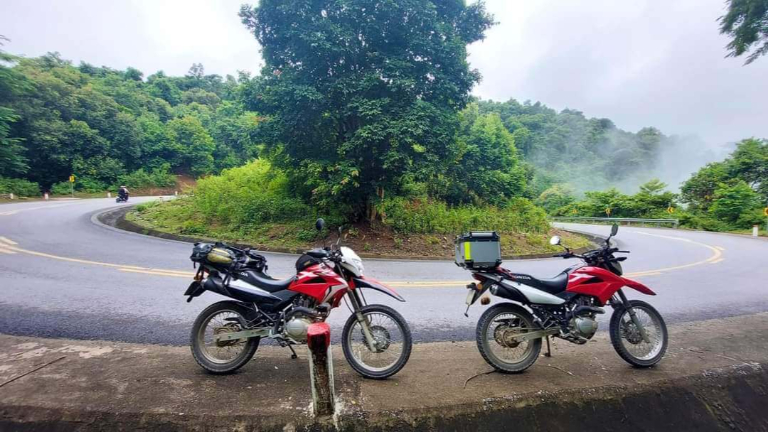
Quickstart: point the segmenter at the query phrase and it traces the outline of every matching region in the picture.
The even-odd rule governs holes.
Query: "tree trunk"
[[[377,191],[376,194],[379,200],[370,197],[366,205],[366,218],[369,223],[373,223],[377,218],[378,214],[376,204],[384,199],[384,187],[377,187]]]

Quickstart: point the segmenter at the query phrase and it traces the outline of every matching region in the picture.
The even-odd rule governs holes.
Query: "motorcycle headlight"
[[[353,273],[357,276],[362,276],[364,272],[364,268],[362,260],[353,250],[347,247],[341,247],[342,256],[343,258],[342,265]]]

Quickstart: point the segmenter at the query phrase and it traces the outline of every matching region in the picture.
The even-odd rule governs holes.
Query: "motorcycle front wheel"
[[[620,357],[633,366],[641,368],[651,367],[659,362],[667,351],[668,335],[666,325],[662,317],[657,310],[647,303],[639,300],[629,300],[629,308],[621,307],[615,310],[610,320],[610,336],[612,344]],[[630,308],[634,313],[636,319],[644,331],[646,338],[644,338],[634,319],[630,316]]]
[[[369,330],[374,342],[374,348],[369,345],[363,328],[363,324],[359,321],[356,313],[351,314],[342,331],[342,348],[345,356],[351,367],[365,378],[376,379],[385,379],[393,375],[402,369],[408,361],[412,346],[412,338],[410,330],[404,318],[392,308],[382,305],[369,305],[359,309],[368,325]]]
[[[489,308],[481,317],[477,324],[476,337],[479,351],[484,359],[497,370],[504,373],[521,373],[534,364],[540,353],[542,343],[541,338],[519,342],[515,337],[535,330],[533,318],[529,312],[520,306],[508,303],[502,303]]]
[[[201,312],[194,324],[191,331],[191,350],[194,358],[199,365],[211,374],[228,374],[235,371],[247,363],[254,355],[259,345],[260,339],[258,337],[228,341],[216,341],[215,337],[220,334],[241,331],[243,329],[240,323],[245,321],[247,309],[239,303],[231,301],[221,301],[210,306]]]

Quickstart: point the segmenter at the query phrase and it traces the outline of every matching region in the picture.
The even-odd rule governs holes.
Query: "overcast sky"
[[[486,40],[470,47],[470,61],[485,77],[474,93],[486,99],[539,101],[558,110],[568,107],[582,111],[589,117],[609,117],[620,127],[634,132],[644,126],[656,126],[667,134],[695,134],[713,146],[751,136],[768,137],[768,55],[749,66],[743,66],[743,59],[724,59],[726,38],[718,34],[716,19],[724,13],[724,0],[570,0],[488,0],[487,5],[499,24],[488,32]],[[16,55],[35,56],[58,50],[64,58],[122,69],[132,65],[148,75],[160,69],[171,75],[183,75],[193,62],[203,62],[207,73],[232,74],[241,69],[257,73],[261,64],[258,44],[241,24],[237,15],[242,0],[132,0],[2,0],[0,7],[0,34],[12,39],[3,49]]]

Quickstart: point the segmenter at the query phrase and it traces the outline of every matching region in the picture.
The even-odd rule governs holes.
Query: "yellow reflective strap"
[[[464,258],[466,262],[466,260],[471,260],[471,244],[470,242],[466,242],[464,244],[465,250],[465,254]]]

